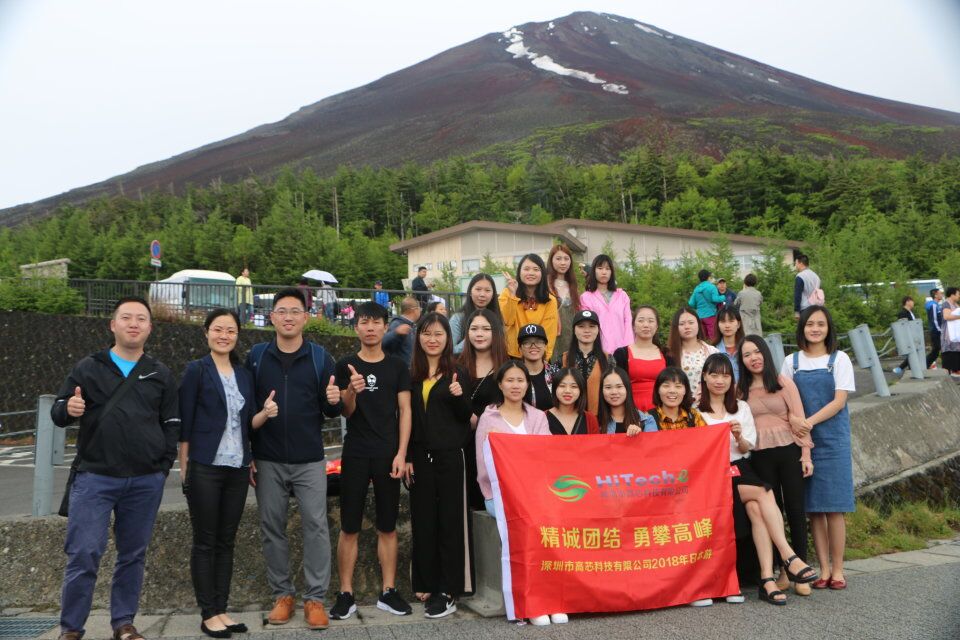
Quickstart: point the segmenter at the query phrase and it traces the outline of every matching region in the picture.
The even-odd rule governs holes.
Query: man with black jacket
[[[283,289],[275,295],[270,319],[276,330],[276,339],[265,345],[253,345],[245,365],[254,375],[257,406],[261,406],[273,391],[279,413],[255,431],[251,439],[254,462],[251,466],[252,481],[256,491],[268,581],[276,602],[268,617],[269,624],[286,624],[295,610],[295,590],[290,573],[287,535],[288,499],[291,493],[298,500],[303,532],[303,562],[306,591],[304,595],[304,617],[310,629],[324,629],[330,624],[322,603],[330,580],[331,550],[327,520],[327,483],[322,429],[324,417],[337,417],[341,412],[340,390],[335,383],[335,361],[320,345],[303,340],[303,331],[307,318],[305,301],[298,289]]]
[[[61,640],[80,640],[90,610],[100,561],[107,544],[111,514],[115,514],[114,530],[117,555],[111,590],[111,623],[114,640],[137,640],[142,638],[133,625],[143,580],[145,556],[163,491],[165,479],[176,457],[180,426],[177,382],[167,367],[143,352],[144,345],[152,330],[150,309],[145,299],[132,297],[118,300],[110,324],[116,342],[111,348],[84,358],[75,366],[62,385],[50,414],[55,424],[63,427],[79,419],[78,466],[71,492],[65,549],[67,560],[61,600]],[[109,412],[103,411],[114,395],[119,394]]]

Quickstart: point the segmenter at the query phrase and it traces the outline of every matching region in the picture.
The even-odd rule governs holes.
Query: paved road
[[[758,600],[755,592],[747,593],[747,602],[740,605],[718,604],[701,610],[684,607],[630,614],[573,616],[569,624],[540,628],[509,623],[504,618],[482,619],[464,611],[434,622],[423,619],[419,610],[411,617],[397,618],[368,606],[361,607],[358,618],[335,623],[321,637],[348,640],[359,639],[420,640],[479,637],[490,640],[530,637],[571,639],[732,640],[852,639],[863,640],[957,640],[960,636],[960,540],[921,552],[909,552],[849,563],[848,590],[817,592],[806,598],[791,595],[786,607],[774,607]],[[138,620],[139,627],[148,638],[173,638],[198,637],[199,614],[182,615],[142,616]],[[319,637],[303,627],[300,611],[287,628],[263,627],[259,624],[264,612],[239,613],[235,617],[251,626],[250,640],[294,640]],[[91,617],[86,638],[95,640],[108,637],[108,614],[100,611]],[[55,628],[41,638],[56,639]]]

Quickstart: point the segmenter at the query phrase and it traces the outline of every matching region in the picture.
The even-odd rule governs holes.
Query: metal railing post
[[[44,516],[52,513],[53,484],[54,476],[53,458],[54,444],[54,432],[57,428],[53,423],[50,413],[55,399],[54,395],[41,395],[38,399],[37,409],[35,450],[34,461],[34,476],[32,510],[32,516]]]
[[[876,392],[879,397],[889,397],[891,394],[882,370],[882,366],[870,333],[869,326],[865,324],[861,324],[847,333],[859,366],[865,369],[870,369]]]
[[[918,351],[913,328],[910,321],[905,319],[900,319],[890,325],[895,341],[898,354],[906,357],[909,364],[911,377],[915,379],[923,379],[925,364],[923,356],[923,351]]]
[[[773,359],[773,363],[776,371],[779,371],[785,358],[785,353],[781,334],[777,333],[771,333],[764,336],[764,339],[770,349]]]
[[[925,377],[926,365],[926,350],[924,324],[921,319],[914,319],[909,322],[911,330],[916,358],[917,367],[915,369],[911,361],[911,375],[915,372],[919,375],[912,376],[918,379],[922,379]]]

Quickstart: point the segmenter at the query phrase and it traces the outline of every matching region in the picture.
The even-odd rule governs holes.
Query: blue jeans
[[[136,614],[143,580],[145,557],[163,491],[165,476],[162,472],[126,478],[108,476],[81,471],[76,477],[72,488],[65,546],[67,561],[62,591],[61,630],[83,632],[91,607],[100,561],[107,545],[111,513],[115,515],[114,529],[117,558],[113,575],[111,595],[111,625],[113,629],[132,623]]]
[[[495,503],[493,499],[484,499],[484,503],[485,509],[490,516],[496,516],[495,509]]]

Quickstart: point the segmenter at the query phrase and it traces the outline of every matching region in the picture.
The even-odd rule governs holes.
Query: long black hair
[[[460,311],[463,315],[464,322],[468,318],[478,309],[474,304],[472,300],[472,289],[479,281],[485,281],[490,284],[492,291],[492,298],[485,308],[493,312],[500,318],[502,323],[502,315],[500,311],[499,306],[496,284],[492,277],[485,273],[478,273],[471,278],[467,287],[465,299]]]
[[[753,382],[753,375],[745,365],[742,353],[748,342],[756,347],[763,359],[763,368],[761,376],[764,389],[769,393],[774,393],[781,390],[782,386],[778,380],[778,373],[774,366],[772,354],[766,342],[762,337],[755,335],[748,335],[741,342],[737,354],[737,364],[741,373],[738,385],[740,395],[744,402],[748,400],[750,388]]]
[[[596,358],[597,365],[603,370],[607,368],[609,363],[606,355],[603,351],[602,344],[602,330],[599,323],[595,320],[582,320],[579,324],[586,322],[591,322],[597,326],[597,335],[592,345],[591,352]],[[572,337],[566,355],[566,366],[575,366],[577,354],[580,352],[579,345],[575,332],[576,325],[571,327]]]
[[[452,333],[447,318],[438,312],[431,312],[420,318],[416,326],[416,332],[411,367],[411,382],[416,383],[422,382],[429,377],[429,362],[426,353],[420,344],[420,336],[428,328],[436,324],[442,328],[445,334],[445,344],[439,358],[437,373],[441,378],[456,372],[455,363],[452,352]]]
[[[527,297],[526,285],[523,282],[520,275],[523,265],[526,261],[530,261],[540,268],[541,272],[541,278],[539,283],[535,286],[534,293],[534,297],[538,303],[543,304],[549,302],[550,296],[546,266],[539,254],[531,253],[524,255],[517,265],[516,276],[515,276],[518,283],[518,294],[523,293],[519,296],[521,300]]]
[[[701,412],[712,412],[710,400],[710,394],[706,384],[706,375],[711,374],[725,374],[730,376],[730,384],[723,397],[723,408],[728,413],[736,413],[738,409],[737,398],[737,388],[734,382],[734,375],[733,366],[726,354],[714,353],[707,357],[701,373],[700,385],[701,389],[699,408]]]
[[[592,292],[597,290],[598,283],[596,277],[596,269],[605,263],[610,268],[611,272],[610,278],[607,284],[608,291],[612,292],[617,289],[615,274],[615,267],[612,259],[607,254],[599,254],[594,259],[587,273],[586,280],[586,290]]]
[[[724,339],[719,329],[719,324],[721,320],[736,320],[739,326],[734,336],[735,344],[739,345],[744,338],[743,323],[740,313],[736,308],[730,305],[723,305],[718,312],[716,316],[716,336],[713,343],[714,347],[724,344]]]
[[[499,386],[508,371],[513,368],[517,368],[521,370],[525,377],[528,391],[531,385],[531,380],[529,372],[523,363],[520,361],[509,359],[500,366],[495,375],[495,379],[497,386],[495,393],[494,404],[498,407],[502,406],[505,401],[503,393]],[[521,401],[522,403],[526,402],[526,393]]]
[[[830,313],[826,307],[818,305],[812,305],[801,311],[798,321],[796,333],[796,344],[801,351],[806,351],[808,343],[804,333],[805,325],[813,314],[820,312],[824,314],[827,324],[828,329],[827,334],[824,340],[824,345],[828,353],[834,353],[837,349],[837,340],[835,326]]]
[[[615,375],[619,377],[625,388],[624,413],[624,425],[634,424],[643,427],[639,410],[637,409],[633,399],[632,386],[628,373],[614,364],[603,369],[600,380],[601,389],[599,402],[598,417],[601,433],[606,433],[607,426],[612,419],[612,411],[603,394],[603,384],[608,376]]]
[[[558,407],[560,404],[558,397],[558,388],[565,377],[571,377],[579,389],[579,396],[575,406],[577,412],[581,414],[586,410],[587,396],[586,384],[582,375],[576,367],[563,367],[552,376],[553,382],[552,396],[554,407]]]

